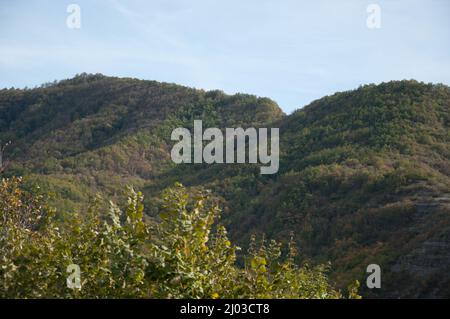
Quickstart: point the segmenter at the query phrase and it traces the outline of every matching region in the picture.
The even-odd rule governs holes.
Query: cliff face
[[[450,179],[450,89],[446,86],[403,81],[364,86],[359,89],[327,96],[287,116],[270,99],[241,94],[229,96],[219,91],[201,91],[175,85],[140,80],[111,78],[98,75],[83,75],[33,90],[0,90],[0,140],[14,141],[6,154],[11,163],[5,175],[24,175],[29,184],[38,182],[43,190],[56,193],[53,204],[68,211],[84,206],[96,192],[120,199],[124,184],[132,184],[146,195],[147,214],[151,216],[159,211],[160,191],[178,181],[191,188],[207,188],[212,190],[225,212],[222,222],[227,226],[233,239],[245,245],[251,233],[264,234],[270,238],[287,239],[292,231],[300,246],[300,259],[313,263],[332,261],[331,276],[342,288],[355,279],[362,281],[362,295],[369,297],[449,297]],[[204,127],[280,127],[280,170],[276,175],[261,176],[259,166],[244,164],[235,165],[217,164],[174,165],[170,158],[172,130],[177,127],[192,128],[194,119],[202,119]],[[365,288],[366,266],[373,263],[382,267],[382,289],[371,290]]]
[[[450,223],[447,221],[450,214],[450,194],[443,194],[439,197],[426,197],[422,198],[415,204],[414,225],[408,230],[412,237],[417,237],[416,244],[410,247],[404,255],[400,256],[392,266],[392,271],[395,277],[403,278],[397,287],[392,287],[391,296],[404,296],[410,298],[438,298],[450,295],[450,279],[448,275],[450,271]],[[433,233],[429,233],[429,229],[434,229]]]

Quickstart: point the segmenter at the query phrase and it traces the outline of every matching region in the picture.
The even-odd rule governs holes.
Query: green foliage
[[[341,294],[330,285],[323,266],[316,267],[298,266],[295,262],[295,249],[292,240],[289,246],[287,258],[281,258],[281,245],[272,240],[268,245],[263,241],[258,247],[253,239],[243,268],[236,266],[236,252],[238,248],[231,243],[223,226],[213,227],[220,211],[206,193],[190,194],[179,184],[165,192],[163,196],[164,207],[159,220],[144,223],[143,195],[129,187],[127,203],[123,209],[111,202],[108,210],[104,211],[99,200],[94,201],[86,215],[60,215],[46,205],[44,195],[23,191],[20,178],[2,179],[0,187],[0,279],[0,298],[340,298]],[[66,284],[66,267],[75,263],[81,267],[81,288],[68,288]],[[358,297],[353,288],[350,297]]]
[[[229,229],[228,235],[237,245],[248,245],[251,233],[262,234],[281,241],[288,241],[290,231],[295,232],[297,244],[301,247],[300,261],[319,263],[334,262],[329,276],[342,290],[353,277],[363,281],[366,275],[364,267],[371,263],[379,263],[392,285],[386,283],[381,290],[368,290],[362,287],[362,294],[373,297],[447,296],[450,277],[447,270],[449,229],[450,145],[450,88],[444,85],[423,83],[411,80],[365,85],[353,90],[324,97],[287,116],[269,99],[244,94],[228,95],[220,91],[203,91],[171,84],[95,75],[82,74],[73,78],[29,90],[0,90],[0,141],[12,141],[4,156],[10,163],[1,176],[23,176],[27,190],[37,183],[44,191],[54,193],[50,203],[61,211],[84,212],[93,194],[98,193],[115,202],[124,202],[128,196],[123,191],[123,185],[131,185],[145,193],[145,214],[154,219],[165,210],[160,192],[179,180],[192,192],[203,188],[210,189],[224,211],[221,222]],[[174,165],[170,158],[170,133],[176,127],[192,127],[194,119],[202,119],[205,127],[280,127],[280,171],[274,176],[261,176],[256,165]],[[439,243],[443,253],[437,263],[433,250],[427,250],[410,263],[404,256],[413,256],[429,243]],[[395,270],[404,266],[408,275],[401,275]],[[436,287],[436,278],[442,278],[441,284]],[[104,208],[104,198],[98,204]],[[392,284],[404,280],[404,285]]]

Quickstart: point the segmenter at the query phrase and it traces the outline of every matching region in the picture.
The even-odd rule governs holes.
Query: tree
[[[315,268],[296,265],[294,259],[296,251],[291,241],[287,258],[281,258],[281,245],[275,242],[257,244],[253,240],[244,268],[236,265],[236,252],[239,248],[231,243],[223,226],[213,226],[220,215],[220,210],[210,199],[208,193],[202,192],[191,194],[180,184],[165,191],[163,195],[164,209],[158,221],[144,222],[143,195],[129,187],[127,204],[122,208],[112,203],[109,208],[102,207],[100,200],[95,200],[85,215],[76,214],[66,215],[58,213],[45,204],[45,198],[37,189],[32,192],[22,190],[20,178],[2,179],[0,188],[0,298],[327,298],[342,298],[341,293],[333,288],[328,281],[323,265]],[[81,289],[72,289],[66,285],[67,266],[77,264],[81,271]],[[350,291],[350,297],[358,297],[353,287]]]
[[[11,144],[11,141],[7,142],[6,144],[2,144],[2,142],[0,139],[0,173],[1,173],[5,170],[9,163],[6,161],[4,161],[4,152],[7,147]]]

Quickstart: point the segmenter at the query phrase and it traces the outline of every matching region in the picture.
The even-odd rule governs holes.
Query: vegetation
[[[329,284],[323,265],[315,268],[297,266],[294,260],[296,252],[292,241],[289,245],[286,258],[282,258],[281,245],[274,241],[258,244],[253,240],[243,268],[236,267],[236,252],[239,248],[231,243],[223,226],[213,227],[221,212],[205,193],[189,195],[180,184],[166,191],[163,197],[164,207],[159,220],[144,223],[142,194],[129,188],[127,205],[122,209],[111,202],[107,212],[94,201],[87,214],[60,215],[46,205],[44,197],[21,189],[21,178],[2,179],[0,186],[0,279],[0,298],[339,298],[343,296]],[[79,289],[66,286],[67,266],[76,263],[81,269],[81,285]],[[350,290],[350,297],[358,297],[355,285]]]
[[[297,260],[302,264],[325,264],[331,260],[330,278],[340,290],[355,278],[365,282],[367,264],[379,264],[383,271],[382,289],[367,290],[362,284],[361,295],[370,297],[449,297],[450,277],[448,268],[450,257],[450,88],[444,85],[422,83],[415,81],[396,81],[374,85],[366,85],[354,90],[326,96],[289,115],[285,115],[272,100],[244,94],[228,95],[220,91],[203,91],[170,84],[132,79],[82,74],[74,78],[27,90],[9,89],[0,90],[0,141],[13,141],[4,154],[9,164],[2,177],[24,176],[23,188],[31,192],[36,183],[45,193],[54,194],[48,202],[59,211],[74,212],[86,211],[96,192],[103,196],[97,200],[99,207],[107,207],[109,198],[117,203],[127,201],[122,191],[123,185],[131,185],[145,193],[144,217],[153,221],[165,210],[161,192],[179,180],[191,194],[203,189],[212,189],[211,195],[223,209],[221,222],[229,231],[228,237],[242,247],[250,245],[252,233],[288,243],[292,231],[300,251]],[[280,128],[280,171],[274,176],[261,176],[256,165],[174,165],[170,159],[170,134],[175,127],[192,127],[194,119],[202,119],[205,127],[226,127],[247,126]]]

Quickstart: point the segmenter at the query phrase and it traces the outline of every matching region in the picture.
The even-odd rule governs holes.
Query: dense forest
[[[0,262],[20,265],[31,272],[46,263],[53,265],[47,279],[50,286],[63,275],[54,263],[80,258],[92,262],[92,279],[102,270],[102,264],[131,267],[127,274],[106,267],[98,279],[112,283],[99,296],[212,297],[266,296],[271,297],[334,297],[348,295],[347,287],[356,281],[365,282],[367,264],[380,264],[383,273],[382,288],[370,290],[362,284],[359,293],[365,297],[450,297],[450,128],[450,88],[444,85],[399,81],[365,86],[319,99],[289,115],[284,114],[273,100],[244,94],[228,95],[220,91],[206,91],[152,81],[82,74],[70,79],[47,84],[35,89],[4,89],[0,91],[0,138],[2,150],[2,250],[10,253]],[[280,127],[280,169],[278,174],[261,176],[258,165],[197,164],[176,165],[170,160],[171,132],[176,127],[192,127],[194,119],[202,119],[205,127]],[[233,288],[222,283],[206,283],[207,274],[194,273],[189,292],[181,289],[186,284],[174,284],[173,259],[164,267],[164,248],[180,245],[179,217],[204,219],[214,234],[207,245],[213,259],[219,246],[227,261],[220,270],[212,260],[181,260],[221,276],[224,271],[237,278],[256,278],[255,260],[271,251],[274,265],[262,267],[264,280],[251,289],[247,280]],[[214,227],[208,216],[218,208],[201,208],[198,218],[192,215],[196,200],[184,206],[180,197],[194,199],[208,190],[208,199],[222,210],[220,226]],[[3,287],[2,293],[11,296],[63,295],[69,293],[55,283],[55,288],[39,291]],[[105,233],[112,238],[98,258],[82,253],[94,249],[75,242],[72,236],[88,236],[82,242],[97,242],[103,239],[97,233]],[[23,262],[54,246],[65,246],[37,264]],[[21,255],[8,245],[7,235],[31,245]],[[294,293],[279,283],[291,280],[284,276],[298,277]],[[269,239],[297,248],[296,256]],[[19,282],[19,273],[3,270],[1,274]],[[172,204],[177,217],[162,218]],[[99,282],[93,281],[85,296],[91,296]],[[127,203],[133,207],[120,209],[110,203]],[[20,211],[33,220],[28,223],[20,221]],[[167,234],[168,243],[159,242],[161,233]],[[125,185],[140,190],[143,194],[127,191]],[[6,224],[8,213],[19,219]],[[204,239],[197,243],[192,249],[203,249]],[[111,250],[120,250],[115,261]],[[135,227],[142,228],[142,234],[135,234]],[[244,248],[237,251],[231,241]],[[118,274],[114,280],[106,271]],[[74,229],[79,223],[84,232]],[[27,236],[40,238],[30,242]],[[203,292],[193,289],[196,284]]]

